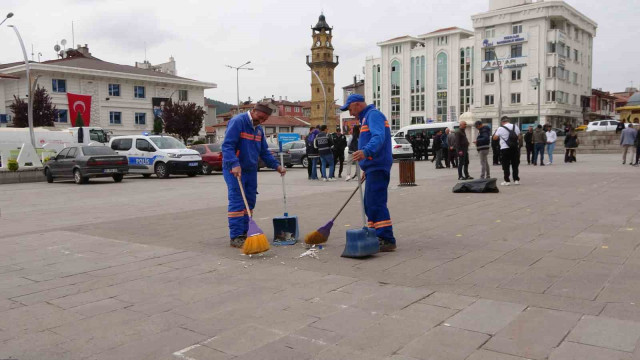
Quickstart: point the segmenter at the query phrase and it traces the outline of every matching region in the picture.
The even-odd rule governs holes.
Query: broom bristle
[[[305,243],[310,245],[314,245],[321,244],[327,242],[328,238],[318,231],[313,231],[305,236]]]
[[[247,237],[244,243],[242,250],[245,255],[249,255],[261,253],[269,250],[270,246],[267,238],[265,234],[258,234]]]

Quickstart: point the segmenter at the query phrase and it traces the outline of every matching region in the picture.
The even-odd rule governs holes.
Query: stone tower
[[[327,125],[332,133],[337,124],[334,106],[334,70],[338,63],[338,56],[333,56],[332,29],[327,23],[323,14],[321,14],[317,23],[312,29],[312,40],[311,55],[307,55],[306,63],[317,76],[310,74],[311,78],[311,112],[310,121],[312,125],[320,125],[324,124],[325,109],[325,96],[322,86],[323,84],[326,94],[327,114]]]

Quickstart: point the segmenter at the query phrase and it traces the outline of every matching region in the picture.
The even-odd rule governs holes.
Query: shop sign
[[[519,43],[527,41],[527,33],[520,33],[518,34],[512,34],[501,37],[492,38],[483,40],[482,47],[491,47],[495,46],[512,44]]]
[[[519,57],[515,58],[511,58],[500,60],[482,61],[482,71],[496,70],[500,65],[504,69],[518,68],[522,67],[527,66],[527,57]]]

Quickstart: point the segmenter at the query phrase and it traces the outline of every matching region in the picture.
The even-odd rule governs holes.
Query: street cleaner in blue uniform
[[[374,228],[379,241],[381,252],[389,252],[396,249],[396,241],[394,235],[389,211],[387,206],[388,188],[390,177],[390,171],[393,164],[390,126],[384,115],[372,105],[367,105],[362,94],[352,94],[347,99],[345,104],[341,107],[341,111],[349,110],[350,115],[358,118],[361,126],[358,142],[358,151],[353,153],[353,160],[358,161],[361,168],[364,172],[365,182],[364,204],[369,228]]]
[[[258,103],[252,110],[236,115],[229,121],[222,146],[223,164],[223,176],[228,188],[228,220],[230,232],[230,243],[232,247],[242,248],[246,239],[249,219],[241,193],[237,178],[241,179],[249,207],[252,213],[256,203],[258,159],[261,158],[268,167],[274,169],[284,176],[286,171],[272,155],[267,144],[263,128],[259,125],[265,122],[272,113],[272,109],[265,105]]]

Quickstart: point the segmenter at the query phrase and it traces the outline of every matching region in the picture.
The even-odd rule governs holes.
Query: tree
[[[162,134],[164,125],[161,117],[154,117],[153,132],[153,134],[157,135]]]
[[[162,115],[166,132],[177,136],[182,139],[185,144],[190,137],[197,136],[202,127],[205,113],[202,107],[192,102],[182,104],[180,103],[173,103],[170,99],[165,105]]]
[[[54,126],[54,121],[56,117],[56,107],[52,104],[51,99],[45,88],[38,87],[33,94],[33,127],[46,126]],[[14,94],[14,102],[10,104],[9,108],[14,114],[13,122],[15,127],[28,127],[28,103]]]
[[[75,122],[75,126],[78,127],[83,127],[85,126],[84,123],[82,116],[83,115],[79,112],[77,112],[77,114]]]

